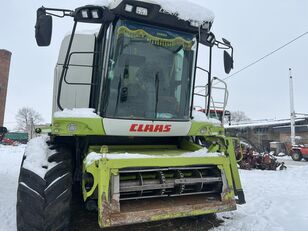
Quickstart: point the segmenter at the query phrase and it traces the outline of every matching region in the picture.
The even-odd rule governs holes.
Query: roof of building
[[[287,125],[291,124],[291,123],[290,119],[283,119],[281,120],[268,120],[258,121],[246,123],[239,124],[233,125],[227,125],[226,128],[236,128],[234,129],[240,128],[257,127],[265,127],[276,126],[282,125],[280,126]],[[296,123],[303,122],[308,119],[308,118],[297,118],[295,121]]]

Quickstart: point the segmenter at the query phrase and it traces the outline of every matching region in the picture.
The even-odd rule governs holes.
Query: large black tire
[[[300,151],[301,150],[294,150],[291,156],[294,161],[301,161],[302,159],[302,155]]]
[[[44,178],[41,177],[34,172],[23,167],[24,163],[27,161],[27,157],[25,156],[21,167],[18,185],[17,198],[17,231],[58,231],[69,230],[70,220],[71,216],[70,213],[72,193],[72,169],[71,152],[63,147],[49,146],[49,150],[55,150],[52,155],[48,156],[48,163],[54,163],[51,168],[48,168]],[[41,167],[46,168],[46,165]]]

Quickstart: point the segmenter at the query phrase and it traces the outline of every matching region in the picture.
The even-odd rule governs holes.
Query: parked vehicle
[[[301,161],[303,158],[308,161],[308,144],[303,144],[305,145],[299,145],[293,146],[290,153],[293,160],[296,161]]]

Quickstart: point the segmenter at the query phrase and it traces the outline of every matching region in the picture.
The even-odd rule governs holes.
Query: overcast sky
[[[34,27],[36,16],[36,9],[41,6],[71,9],[97,1],[68,0],[64,1],[56,0],[46,1],[40,0],[22,1],[12,0],[8,1],[0,0],[0,49],[6,49],[12,52],[12,57],[5,120],[5,125],[12,128],[15,121],[15,115],[19,108],[26,106],[32,107],[41,114],[46,122],[50,122],[51,114],[53,71],[57,58],[59,48],[62,38],[72,29],[72,18],[54,19],[53,37],[51,46],[44,48],[37,47],[34,36]],[[225,37],[234,45],[235,67],[234,72],[284,44],[308,30],[308,0],[302,0],[235,0],[231,1],[211,0],[189,0],[210,8],[215,14],[213,30],[217,38]],[[250,68],[232,77],[228,81],[230,96],[228,106],[228,110],[242,110],[252,119],[258,119],[289,118],[289,71],[290,66],[293,70],[295,95],[295,112],[308,113],[308,75],[307,71],[308,63],[308,34],[292,44]],[[214,70],[215,75],[223,78],[227,76],[223,72],[221,51],[215,51]],[[207,59],[205,55],[199,59],[199,65],[203,66]]]

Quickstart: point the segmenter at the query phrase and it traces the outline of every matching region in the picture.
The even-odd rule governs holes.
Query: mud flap
[[[236,190],[236,195],[238,198],[237,200],[236,198],[236,203],[240,205],[243,204],[245,204],[246,203],[245,198],[245,196],[243,190]]]

